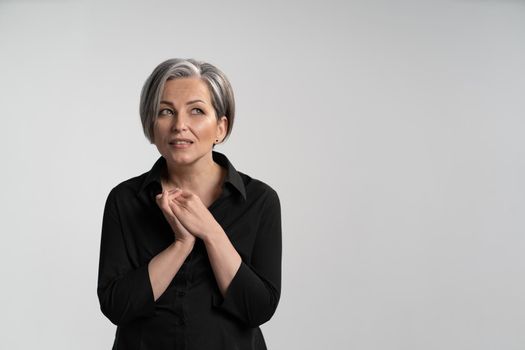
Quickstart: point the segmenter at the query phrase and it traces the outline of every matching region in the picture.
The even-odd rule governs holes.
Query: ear
[[[228,128],[228,120],[226,116],[221,116],[223,117],[218,118],[217,123],[217,137],[216,137],[219,141],[220,144],[224,139],[226,136],[226,135]]]

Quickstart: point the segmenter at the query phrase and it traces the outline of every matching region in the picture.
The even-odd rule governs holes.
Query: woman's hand
[[[181,190],[178,194],[172,197],[170,207],[178,220],[191,234],[203,240],[217,284],[222,295],[225,296],[229,286],[240,267],[242,262],[242,258],[237,251],[222,228],[201,200],[199,196],[185,190]]]
[[[173,213],[180,223],[194,236],[206,241],[206,239],[218,231],[223,230],[222,229],[211,213],[201,201],[200,197],[188,191],[180,190],[181,191],[171,198],[172,205],[169,205],[173,211]]]
[[[181,195],[181,189],[176,189],[168,191],[163,189],[163,193],[156,195],[156,200],[157,204],[163,212],[164,216],[170,225],[175,235],[175,241],[180,242],[184,245],[188,246],[193,247],[195,240],[195,236],[190,233],[180,221],[174,213],[173,207],[175,207],[174,200]]]

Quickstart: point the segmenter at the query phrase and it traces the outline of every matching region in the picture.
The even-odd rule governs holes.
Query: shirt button
[[[186,293],[183,291],[178,291],[177,294],[179,297],[184,297]]]

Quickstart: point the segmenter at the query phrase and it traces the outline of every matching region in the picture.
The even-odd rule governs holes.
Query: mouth
[[[169,147],[175,150],[183,150],[189,148],[194,143],[191,140],[182,138],[177,138],[169,141]]]
[[[193,144],[193,141],[192,141],[188,139],[174,139],[170,141],[169,140],[169,144],[174,146],[179,145],[188,145]]]

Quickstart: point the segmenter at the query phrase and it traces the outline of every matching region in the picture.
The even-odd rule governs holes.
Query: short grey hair
[[[141,92],[139,112],[144,133],[149,142],[154,144],[154,126],[158,116],[160,103],[166,81],[179,78],[196,77],[202,79],[207,85],[210,92],[212,105],[218,118],[225,116],[228,121],[227,131],[225,139],[230,135],[233,125],[235,114],[235,104],[233,91],[230,83],[225,74],[212,64],[191,59],[187,59],[173,58],[165,61],[158,65],[145,82]]]

